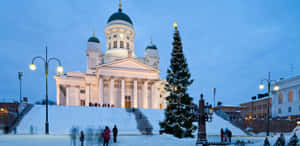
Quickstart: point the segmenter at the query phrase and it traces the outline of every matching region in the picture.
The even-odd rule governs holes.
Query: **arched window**
[[[113,48],[117,48],[117,41],[114,41],[113,44]]]
[[[288,96],[288,100],[289,102],[293,102],[293,91],[289,91]]]
[[[283,102],[283,94],[281,92],[278,97],[278,104],[282,104]]]
[[[120,48],[124,48],[124,41],[120,41]]]

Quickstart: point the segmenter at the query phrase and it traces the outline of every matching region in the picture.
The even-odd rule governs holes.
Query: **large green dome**
[[[94,36],[93,36],[89,38],[88,41],[89,42],[100,43],[100,42],[98,38]]]
[[[152,44],[146,47],[146,51],[148,49],[158,50],[157,49],[156,45]]]
[[[121,8],[119,8],[118,12],[115,13],[110,16],[107,22],[108,23],[115,20],[122,20],[127,22],[131,24],[132,26],[133,24],[130,18],[127,14],[123,13]]]

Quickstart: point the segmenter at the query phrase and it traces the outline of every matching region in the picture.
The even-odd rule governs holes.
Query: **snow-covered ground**
[[[115,123],[117,125],[120,132],[120,134],[140,134],[137,128],[137,125],[134,114],[126,112],[125,108],[108,108],[90,107],[68,106],[49,106],[49,116],[50,134],[69,134],[70,130],[73,126],[77,127],[81,130],[85,130],[88,128],[92,128],[96,129],[100,127],[108,126],[112,128]],[[45,115],[45,106],[39,105],[35,105],[31,110],[22,120],[17,129],[17,133],[24,134],[30,133],[30,128],[32,125],[34,133],[44,133]],[[245,136],[246,134],[238,128],[234,127],[232,124],[216,115],[214,115],[212,123],[207,123],[207,131],[208,135],[219,135],[220,129],[223,128],[228,128],[232,131],[233,135]],[[154,133],[158,133],[159,129],[159,121],[164,120],[164,110],[146,109],[141,109],[141,112],[147,116],[149,121],[152,125],[154,129]]]
[[[297,136],[299,140],[300,138],[300,128],[299,126],[297,127],[291,132],[287,133],[283,133],[285,138],[285,143],[287,144],[292,136],[294,135],[294,132]],[[276,141],[280,135],[280,133],[275,134],[273,137],[269,137],[269,141],[271,145],[274,145]],[[263,145],[264,141],[259,141],[259,142],[252,144],[255,145]]]
[[[3,146],[71,146],[71,140],[69,136],[67,135],[47,135],[49,136],[43,135],[0,135],[0,145]],[[111,143],[110,146],[131,146],[135,145],[140,146],[190,146],[195,145],[196,141],[196,138],[194,138],[178,139],[172,136],[168,135],[156,135],[152,136],[119,136],[118,138],[118,142],[116,143]],[[254,142],[257,141],[263,141],[263,139],[262,138],[250,137],[233,137],[233,142],[234,142],[238,140],[242,140],[246,141],[250,140]],[[207,138],[211,141],[215,141],[219,140],[219,137],[214,136]],[[96,143],[93,144],[89,146],[95,146],[98,144]],[[77,145],[79,145],[79,141],[77,138]],[[86,142],[85,145],[89,145]]]

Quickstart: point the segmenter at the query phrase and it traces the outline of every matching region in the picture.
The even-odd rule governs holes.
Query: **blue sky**
[[[191,0],[187,1],[175,0],[150,0],[146,1],[136,0],[124,0],[123,5],[123,11],[129,15],[133,21],[136,32],[135,45],[135,53],[139,56],[143,56],[145,48],[148,45],[151,35],[160,52],[160,63],[161,77],[165,78],[167,68],[169,64],[172,42],[173,31],[172,22],[178,23],[183,43],[184,52],[189,64],[192,77],[195,81],[189,90],[190,95],[198,99],[202,91],[206,98],[211,101],[211,88],[217,87],[217,100],[230,105],[236,105],[242,102],[249,101],[251,96],[261,92],[257,89],[261,79],[266,78],[269,70],[272,74],[273,79],[299,74],[300,70],[300,28],[300,1],[294,0],[285,1],[261,0]],[[93,29],[100,39],[103,52],[105,44],[104,29],[109,16],[118,10],[118,0],[30,0],[22,1],[12,0],[0,2],[0,60],[1,64],[0,81],[0,98],[19,98],[17,71],[24,71],[23,95],[29,97],[30,102],[40,100],[45,97],[44,69],[41,63],[37,65],[38,69],[34,72],[30,71],[28,67],[33,57],[44,54],[44,47],[47,42],[49,49],[49,56],[54,56],[60,58],[66,71],[85,71],[86,61],[85,51],[87,39],[92,35]],[[50,65],[49,99],[55,100],[56,88],[54,79],[56,63]],[[294,67],[293,75],[291,71],[291,63]]]

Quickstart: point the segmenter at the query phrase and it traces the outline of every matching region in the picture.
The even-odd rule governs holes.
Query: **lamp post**
[[[264,89],[264,84],[262,83],[266,82],[268,86],[268,95],[269,97],[268,96],[267,111],[267,128],[266,135],[269,136],[270,124],[270,107],[269,107],[270,105],[269,100],[270,102],[269,98],[270,99],[271,87],[272,82],[276,83],[276,80],[271,80],[271,74],[272,73],[268,72],[268,78],[266,79],[261,80],[261,82],[259,86],[259,87],[261,90]],[[275,84],[274,88],[273,89],[274,91],[278,91],[280,88],[279,86]]]
[[[20,89],[19,90],[20,94],[19,92],[20,96],[19,99],[20,97],[19,101],[21,104],[22,100],[22,76],[25,74],[22,72],[18,72],[18,76],[19,82],[20,86],[19,84],[20,88],[19,86]]]
[[[46,45],[46,47],[45,58],[41,56],[37,56],[32,59],[32,64],[29,65],[31,66],[29,66],[31,70],[36,70],[36,65],[34,64],[35,60],[39,59],[43,61],[44,62],[45,70],[46,86],[46,98],[45,96],[46,100],[45,102],[46,108],[46,113],[45,130],[45,134],[49,134],[49,130],[48,113],[48,66],[51,61],[55,61],[60,65],[57,68],[57,73],[60,73],[61,76],[63,72],[63,67],[61,65],[61,61],[59,59],[55,58],[51,57],[53,58],[48,58],[48,49]]]

